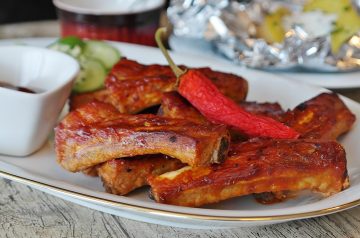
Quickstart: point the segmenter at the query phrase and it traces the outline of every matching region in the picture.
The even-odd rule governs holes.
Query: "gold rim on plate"
[[[2,171],[0,171],[0,177],[34,187],[45,188],[51,191],[84,201],[94,203],[101,205],[105,205],[127,210],[132,211],[149,213],[155,215],[165,216],[170,217],[202,220],[219,221],[241,221],[245,222],[264,221],[277,221],[299,219],[314,217],[337,212],[351,208],[360,204],[360,199],[337,206],[319,210],[308,212],[284,215],[248,217],[232,217],[222,216],[202,215],[198,215],[186,213],[162,210],[161,209],[149,208],[141,206],[112,201],[112,200],[101,198],[65,189],[19,176]]]

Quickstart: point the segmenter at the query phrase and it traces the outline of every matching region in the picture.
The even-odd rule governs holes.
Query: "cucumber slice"
[[[76,58],[78,58],[82,53],[85,46],[85,43],[80,38],[73,36],[68,36],[70,37],[65,37],[60,39],[56,42],[48,46],[49,49],[51,49],[59,51],[70,55]]]
[[[73,87],[73,92],[78,93],[80,93],[94,91],[104,86],[104,81],[106,77],[107,73],[105,68],[102,63],[96,60],[90,59],[82,59],[80,62],[81,70],[77,78]]]
[[[77,59],[80,65],[81,70],[77,78],[73,87],[73,92],[78,93],[88,92],[96,90],[104,86],[104,81],[107,73],[120,58],[120,54],[117,49],[103,42],[94,40],[84,41],[77,37],[66,37],[60,39],[56,42],[47,47],[48,48],[63,52]]]
[[[118,50],[110,45],[104,42],[92,40],[88,40],[90,41],[86,41],[84,52],[85,57],[90,58],[92,58],[98,60],[104,64],[105,68],[109,70],[110,69],[112,68],[114,64],[118,62],[121,56]]]

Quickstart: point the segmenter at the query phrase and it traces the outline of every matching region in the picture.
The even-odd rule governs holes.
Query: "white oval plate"
[[[135,220],[173,226],[193,228],[223,228],[270,224],[292,220],[318,216],[332,213],[358,205],[360,201],[360,148],[358,144],[360,137],[360,128],[357,122],[352,131],[342,138],[341,142],[346,148],[351,187],[344,191],[328,198],[320,198],[314,195],[305,194],[296,198],[279,204],[269,205],[262,205],[255,202],[251,196],[240,197],[202,208],[192,208],[158,204],[148,198],[147,188],[140,189],[127,196],[118,196],[105,193],[99,178],[88,177],[79,173],[75,174],[65,171],[56,163],[52,139],[40,150],[31,156],[22,158],[5,156],[0,156],[0,176],[23,183],[62,198],[88,207]],[[279,102],[285,108],[292,108],[302,102],[326,90],[284,79],[276,75],[242,68],[229,64],[220,63],[209,59],[178,54],[173,54],[176,63],[192,66],[209,66],[217,70],[232,72],[244,76],[249,82],[250,87],[248,99],[263,102]],[[165,60],[158,49],[135,45],[120,43],[113,43],[126,57],[137,60],[143,63],[158,63],[165,64]],[[0,41],[0,44],[26,43],[32,45],[45,46],[51,43],[55,39],[23,39],[17,40]],[[343,98],[345,102],[360,119],[360,105],[349,99]]]

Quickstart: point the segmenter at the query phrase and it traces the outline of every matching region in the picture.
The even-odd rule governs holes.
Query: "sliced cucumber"
[[[73,36],[68,36],[70,37],[65,37],[60,39],[54,43],[48,46],[48,48],[66,53],[76,58],[78,58],[82,53],[85,46],[85,43],[80,38]]]
[[[77,78],[73,87],[73,92],[78,93],[88,92],[97,90],[98,89],[103,87],[105,78],[106,78],[107,72],[105,68],[102,63],[97,60],[91,59],[81,59],[80,62],[81,70]]]
[[[118,50],[110,45],[104,42],[99,41],[89,40],[90,41],[86,41],[84,52],[85,57],[96,59],[103,63],[106,69],[108,69],[108,70],[112,68],[114,64],[118,62],[121,56]]]
[[[77,37],[72,36],[59,39],[59,40],[47,47],[65,53],[77,59],[80,65],[81,69],[73,87],[73,92],[78,93],[88,92],[96,90],[104,86],[104,81],[107,73],[120,58],[120,54],[118,50],[104,42],[94,40],[84,41]]]

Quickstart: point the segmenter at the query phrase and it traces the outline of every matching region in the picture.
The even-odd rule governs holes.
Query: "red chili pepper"
[[[156,40],[160,48],[168,61],[170,66],[178,78],[179,82],[178,88],[178,92],[184,97],[208,119],[213,122],[224,124],[228,125],[252,137],[288,138],[298,138],[299,134],[291,128],[271,118],[252,114],[243,109],[233,101],[222,94],[212,82],[204,75],[195,69],[191,69],[185,72],[176,66],[163,46],[161,39],[161,35],[166,32],[166,28],[160,28],[156,33]]]
[[[201,72],[191,69],[184,74],[180,76],[180,82],[178,88],[178,92],[184,97],[208,119],[213,122],[229,125],[242,132],[250,136],[255,137],[287,138],[296,138],[300,135],[296,131],[273,119],[268,117],[255,115],[248,112],[243,109],[233,101],[222,94],[214,84],[205,76]]]

